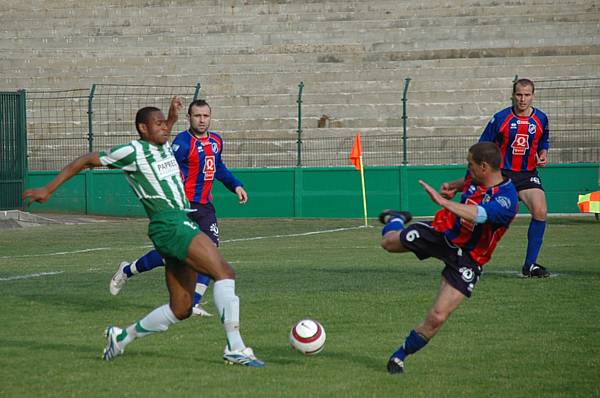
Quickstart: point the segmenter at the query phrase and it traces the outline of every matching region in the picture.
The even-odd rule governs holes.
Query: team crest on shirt
[[[537,127],[535,123],[530,123],[528,127],[528,133],[531,134],[535,134],[536,130],[536,126]]]

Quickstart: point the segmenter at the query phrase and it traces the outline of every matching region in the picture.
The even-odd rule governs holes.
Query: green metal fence
[[[18,209],[21,205],[21,197],[25,184],[25,176],[27,168],[26,159],[26,144],[25,119],[26,115],[25,108],[25,91],[17,92],[0,92],[0,210]]]
[[[172,95],[179,95],[186,103],[200,96],[200,86],[155,86],[98,84],[89,89],[59,91],[29,92],[27,101],[28,119],[28,153],[30,170],[58,170],[78,155],[91,150],[103,149],[137,138],[133,121],[135,113],[141,106],[154,105],[166,110]],[[551,139],[550,163],[597,162],[600,157],[600,78],[536,81],[536,100],[534,105],[544,110],[550,117]],[[315,167],[349,166],[348,156],[355,133],[344,136],[305,136],[303,131],[302,94],[305,87],[302,81],[298,87],[298,97],[290,96],[290,105],[295,100],[298,106],[296,135],[290,134],[289,138],[275,138],[261,137],[259,132],[253,137],[240,138],[234,134],[227,134],[223,158],[230,167],[238,168]],[[479,139],[478,135],[465,135],[425,137],[411,136],[407,121],[412,116],[407,114],[408,86],[411,81],[407,78],[404,82],[402,109],[397,110],[402,122],[395,133],[377,134],[361,134],[364,162],[367,167],[376,166],[464,164],[467,149]],[[182,117],[174,129],[178,131],[187,128],[187,120]]]
[[[201,85],[189,86],[159,86],[96,84],[89,89],[81,89],[54,91],[27,91],[27,127],[29,170],[59,170],[72,160],[86,152],[109,148],[117,144],[121,144],[138,137],[134,124],[135,114],[138,109],[144,106],[156,106],[167,112],[172,96],[178,95],[186,104],[199,97]],[[182,116],[173,129],[187,129],[187,120]]]
[[[579,78],[573,79],[540,80],[535,82],[536,86],[534,105],[543,110],[549,116],[551,133],[551,150],[549,154],[550,163],[555,159],[560,158],[562,163],[573,162],[596,162],[600,160],[600,78]]]

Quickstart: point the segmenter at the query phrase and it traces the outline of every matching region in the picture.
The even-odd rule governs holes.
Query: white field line
[[[39,254],[20,255],[10,256],[0,256],[0,259],[27,258],[28,257],[40,257],[51,256],[64,255],[82,253],[97,251],[107,250],[111,250],[113,248],[91,248],[89,249],[84,249],[72,251],[59,252]]]
[[[237,242],[259,240],[274,238],[296,237],[301,236],[308,236],[318,234],[330,233],[366,228],[365,226],[359,226],[355,227],[341,228],[327,230],[313,231],[304,233],[263,236],[245,238],[231,239],[222,241],[222,243]],[[108,250],[113,250],[116,248],[106,247],[101,247],[97,248],[93,248],[70,251],[59,252],[39,254],[18,255],[10,256],[0,256],[0,259],[10,259],[34,257],[38,257],[53,256],[74,254]],[[144,245],[142,246],[134,246],[134,248],[140,247],[141,248],[149,248],[153,245]]]
[[[274,238],[281,238],[292,237],[307,236],[319,234],[330,233],[351,230],[366,228],[365,226],[359,226],[355,227],[341,228],[327,230],[315,231],[302,233],[292,234],[284,234],[278,235],[262,236],[246,238],[231,239],[222,241],[224,243],[248,241],[267,239]]]
[[[62,274],[64,271],[56,271],[52,272],[44,272],[31,274],[23,275],[11,276],[13,277],[0,278],[0,282],[16,280],[28,279],[45,276],[52,275]]]

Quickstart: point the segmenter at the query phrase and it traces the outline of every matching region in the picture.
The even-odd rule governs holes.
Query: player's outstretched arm
[[[172,130],[172,128],[178,119],[178,113],[183,107],[183,102],[179,97],[173,96],[170,105],[169,109],[168,116],[166,123],[169,134]]]
[[[451,200],[445,198],[438,192],[428,184],[421,180],[419,180],[419,184],[423,187],[430,197],[433,202],[447,209],[461,218],[467,221],[471,222],[475,222],[477,215],[477,206],[473,205],[468,205],[455,202]]]
[[[51,181],[43,187],[29,189],[24,192],[22,196],[23,200],[26,200],[26,204],[29,205],[34,202],[38,202],[42,203],[47,201],[50,197],[52,193],[58,189],[62,184],[85,168],[99,167],[102,166],[98,153],[91,152],[78,158],[63,168],[59,174]]]

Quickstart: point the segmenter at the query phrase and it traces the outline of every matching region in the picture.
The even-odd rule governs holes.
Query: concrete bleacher
[[[175,2],[165,0],[114,2],[92,0],[84,2],[60,1],[50,2],[5,0],[0,7],[0,90],[47,90],[85,88],[94,83],[166,85],[202,85],[201,96],[213,104],[213,127],[234,139],[292,139],[296,136],[298,83],[304,82],[302,130],[307,139],[318,137],[351,137],[359,130],[364,136],[402,134],[402,95],[404,79],[410,77],[407,126],[409,136],[477,136],[494,112],[508,105],[514,75],[536,79],[579,77],[600,77],[600,4],[593,0],[439,0],[420,2],[383,0],[366,2],[333,0],[317,1],[246,0],[225,2],[206,0]],[[572,159],[570,151],[560,150],[551,154],[553,161]],[[326,128],[317,127],[324,114],[330,119]]]

